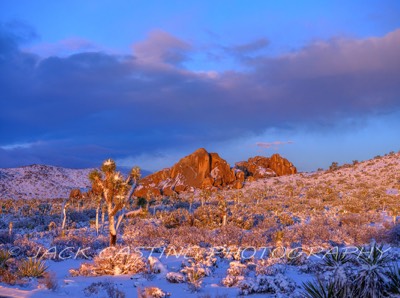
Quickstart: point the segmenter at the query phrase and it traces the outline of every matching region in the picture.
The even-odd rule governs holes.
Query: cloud
[[[138,61],[142,63],[149,64],[164,64],[179,65],[183,62],[188,59],[188,53],[191,49],[191,46],[187,43],[177,38],[166,32],[160,30],[156,30],[151,32],[146,40],[138,42],[133,45],[134,54]]]
[[[264,38],[260,38],[251,42],[243,44],[230,47],[230,50],[235,53],[240,54],[247,54],[255,52],[266,48],[269,44],[270,43],[268,39]]]
[[[25,48],[26,51],[40,54],[40,55],[45,57],[52,56],[67,56],[85,51],[100,51],[100,47],[96,45],[88,40],[76,37],[64,39],[55,43],[43,43]]]
[[[277,149],[281,146],[289,144],[293,144],[295,142],[291,141],[275,141],[273,142],[258,142],[257,141],[256,146],[266,149],[268,149],[272,148]]]
[[[184,152],[213,143],[231,140],[248,135],[257,135],[271,128],[290,130],[309,128],[324,130],[338,127],[349,119],[361,119],[383,113],[392,113],[400,111],[400,29],[383,36],[360,39],[336,39],[315,42],[297,51],[275,57],[259,56],[246,59],[247,71],[231,70],[217,73],[191,71],[182,67],[196,47],[164,31],[154,31],[144,40],[133,44],[133,55],[119,55],[102,52],[83,51],[65,56],[40,57],[22,50],[20,39],[3,26],[0,30],[0,85],[1,99],[0,122],[1,146],[43,140],[37,146],[15,150],[0,150],[0,161],[2,165],[25,163],[29,160],[61,165],[95,166],[108,156],[119,159],[175,149]]]

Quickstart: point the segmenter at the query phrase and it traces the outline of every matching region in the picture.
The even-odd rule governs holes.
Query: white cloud
[[[291,141],[275,141],[273,142],[257,142],[256,144],[257,146],[265,149],[269,149],[272,148],[277,149],[281,146],[288,144],[292,144],[295,142]]]

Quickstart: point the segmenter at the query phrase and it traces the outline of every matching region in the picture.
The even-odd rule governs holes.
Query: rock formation
[[[178,193],[192,188],[221,187],[231,184],[236,180],[235,171],[230,168],[229,164],[216,153],[209,153],[202,148],[197,150],[193,153],[183,158],[171,168],[164,169],[140,180],[138,188],[134,191],[136,196],[146,196],[149,191],[155,195],[171,195],[174,191]]]
[[[244,161],[236,163],[235,167],[240,170],[243,171],[246,177],[252,177],[255,179],[272,177],[276,176],[289,175],[297,173],[296,167],[290,162],[286,159],[282,157],[278,154],[273,154],[270,158],[259,156],[253,157],[248,159],[248,161]]]
[[[216,187],[220,188],[228,186],[239,189],[243,187],[245,180],[250,178],[255,179],[278,176],[297,173],[296,168],[287,160],[276,154],[269,158],[258,156],[251,158],[247,161],[237,163],[235,167],[231,169],[229,164],[216,153],[209,153],[203,148],[197,150],[193,153],[183,158],[173,166],[159,171],[144,178],[139,181],[139,185],[136,189],[134,195],[138,197],[146,197],[149,193],[156,196],[163,195],[171,196],[175,191],[176,193],[196,188],[203,188]]]

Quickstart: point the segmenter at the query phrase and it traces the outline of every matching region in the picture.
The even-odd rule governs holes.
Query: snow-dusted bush
[[[54,272],[46,272],[45,274],[44,272],[44,277],[42,281],[46,288],[50,290],[55,291],[57,290],[59,286],[56,275]]]
[[[83,222],[88,224],[89,222],[90,217],[88,213],[92,213],[91,212],[87,210],[83,211],[75,211],[73,210],[69,212],[67,216],[69,220],[76,223],[80,223]]]
[[[158,258],[151,256],[150,256],[147,261],[148,271],[149,273],[154,274],[152,273],[157,274],[165,272],[166,270],[165,268]]]
[[[138,298],[165,298],[169,296],[171,296],[170,295],[159,288],[157,287],[147,287],[143,289],[138,288]]]
[[[399,244],[400,244],[400,224],[398,224],[394,226],[390,229],[388,237],[390,239],[388,239],[390,243]]]
[[[162,219],[163,225],[167,228],[173,228],[180,227],[186,224],[189,224],[192,220],[192,216],[188,211],[188,210],[182,208],[178,208],[178,209],[168,212],[164,212],[161,214],[162,215]],[[160,216],[160,215],[159,213],[158,216]]]
[[[126,248],[110,247],[100,252],[101,253],[93,259],[93,264],[87,263],[81,264],[80,268],[76,270],[70,270],[71,275],[76,276],[82,275],[85,276],[117,275],[126,274],[135,274],[140,272],[144,272],[146,268],[146,262],[139,253],[130,250]]]
[[[200,289],[203,281],[203,278],[210,275],[211,271],[205,264],[201,263],[197,263],[189,258],[188,262],[181,271],[185,276],[186,277],[186,281],[189,283],[189,287],[192,291],[196,291]]]
[[[181,273],[177,272],[168,272],[166,276],[167,281],[171,283],[184,283],[186,280],[185,276]]]
[[[109,298],[125,298],[125,293],[118,289],[117,286],[109,281],[104,281],[106,282],[97,282],[93,283],[84,289],[84,294],[89,297],[95,294],[97,298],[100,294],[106,293]]]
[[[282,274],[284,273],[286,269],[286,265],[282,264],[282,260],[278,258],[266,258],[268,259],[263,259],[257,260],[256,265],[256,274],[259,275],[270,275],[270,276],[278,274]]]
[[[44,246],[26,238],[27,237],[21,237],[23,238],[19,238],[14,241],[14,246],[11,251],[12,255],[19,258],[22,257],[29,257],[42,256],[44,252],[45,253],[47,249]]]
[[[248,269],[246,265],[241,263],[237,261],[234,261],[230,262],[229,267],[227,270],[227,276],[222,280],[222,284],[227,287],[231,287],[235,286],[244,279],[248,272]]]
[[[238,284],[241,294],[248,295],[248,294],[257,293],[280,294],[286,294],[293,293],[296,288],[295,283],[291,279],[286,276],[281,274],[278,274],[275,276],[259,275],[254,278],[247,278],[239,282]]]
[[[2,268],[0,268],[0,282],[2,282],[10,285],[23,284],[23,282],[17,274],[9,270]]]

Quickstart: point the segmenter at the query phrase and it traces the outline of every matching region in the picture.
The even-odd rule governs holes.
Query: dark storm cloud
[[[334,126],[344,119],[400,110],[400,30],[393,32],[383,37],[360,40],[338,39],[315,43],[296,52],[273,58],[258,56],[246,60],[249,72],[230,71],[219,73],[190,71],[183,68],[183,63],[189,59],[194,46],[165,32],[155,30],[146,40],[134,44],[132,55],[123,56],[99,52],[84,52],[64,57],[55,56],[43,58],[21,51],[19,47],[21,40],[2,26],[0,33],[0,89],[1,93],[0,128],[0,166],[9,166],[38,162],[68,166],[93,166],[106,157],[132,156],[173,147],[197,147],[210,142],[231,139],[251,133],[259,133],[270,127],[319,126]],[[251,43],[237,50],[247,52],[267,46],[268,41],[264,40]],[[32,146],[17,146],[32,143]]]

